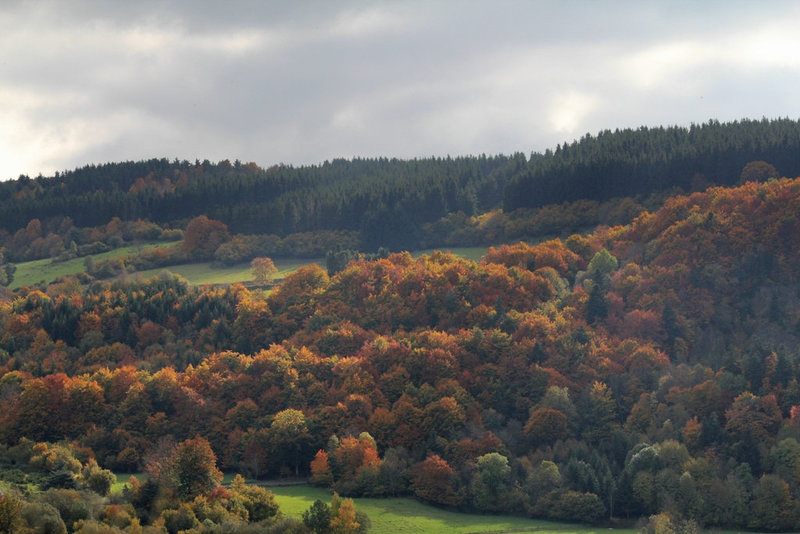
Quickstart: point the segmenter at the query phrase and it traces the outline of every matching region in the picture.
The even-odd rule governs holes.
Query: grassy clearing
[[[387,533],[415,534],[440,533],[513,533],[538,532],[591,534],[610,531],[604,528],[565,524],[508,516],[475,515],[448,511],[424,504],[410,498],[392,498],[382,499],[360,498],[355,500],[357,508],[364,511],[370,518],[372,525],[370,532],[378,534]],[[322,489],[305,486],[276,486],[268,488],[274,493],[283,513],[290,516],[299,517],[317,498],[329,503],[331,495]],[[637,532],[636,530],[614,529],[615,533],[625,534]]]
[[[121,495],[123,490],[124,486],[128,483],[131,476],[135,476],[139,482],[144,482],[149,476],[145,473],[140,472],[138,473],[115,473],[116,478],[116,482],[111,486],[110,493],[112,495]]]
[[[14,289],[27,285],[33,285],[41,282],[50,283],[60,276],[82,272],[86,270],[85,263],[87,256],[60,262],[54,262],[50,258],[15,264],[17,268],[14,275],[14,279],[10,287]],[[156,248],[173,246],[175,243],[155,242],[150,242],[116,249],[91,256],[95,262],[140,253],[143,251]]]
[[[161,272],[166,271],[182,276],[190,283],[194,285],[217,284],[230,284],[249,281],[253,279],[249,261],[228,267],[216,267],[209,263],[199,263],[171,266],[167,268],[149,270],[136,273],[136,275],[146,278],[152,277]],[[293,272],[299,267],[314,263],[325,266],[324,258],[311,259],[287,258],[274,260],[275,266],[279,269],[276,278],[282,278]]]
[[[227,267],[219,267],[209,263],[201,263],[178,265],[162,269],[156,269],[135,273],[145,278],[152,277],[165,270],[183,277],[190,283],[194,285],[217,284],[232,284],[238,282],[244,282],[253,280],[249,262],[246,262]],[[279,272],[274,276],[279,279],[287,276],[302,266],[315,263],[325,268],[325,258],[304,259],[300,258],[278,258],[273,260]],[[463,247],[446,249],[457,256],[476,261],[481,259],[488,249],[487,247]],[[413,252],[413,256],[418,257],[422,255],[431,253],[434,249]]]
[[[219,267],[209,263],[198,263],[179,265],[137,272],[132,275],[150,278],[162,272],[167,271],[181,276],[194,285],[219,284],[230,284],[252,280],[249,261],[227,267]],[[85,271],[86,256],[63,262],[55,263],[50,259],[37,260],[18,264],[11,290],[27,285],[33,285],[42,282],[49,283],[61,276]],[[140,253],[145,250],[174,245],[173,243],[153,242],[116,249],[105,253],[90,256],[96,261]],[[283,278],[302,266],[314,263],[324,267],[325,263],[324,258],[305,259],[301,258],[274,259],[278,272],[275,278]],[[475,261],[479,261],[489,248],[486,247],[458,247],[445,249],[460,257]],[[427,249],[411,253],[415,258],[432,252],[436,249]]]
[[[378,534],[394,533],[409,534],[436,534],[444,532],[459,534],[491,534],[543,532],[557,534],[575,533],[580,534],[635,534],[640,530],[588,526],[577,524],[568,524],[509,516],[504,516],[469,514],[449,511],[425,504],[411,498],[355,498],[357,509],[363,510],[369,517],[372,523],[371,533]],[[247,479],[246,483],[263,485],[273,493],[283,514],[299,518],[318,499],[330,504],[331,495],[328,491],[301,483],[263,482]],[[147,479],[147,473],[116,473],[117,481],[112,487],[111,494],[119,495],[132,474],[141,482]],[[226,472],[222,485],[230,484],[236,474]],[[744,534],[739,531],[713,530],[719,534]]]

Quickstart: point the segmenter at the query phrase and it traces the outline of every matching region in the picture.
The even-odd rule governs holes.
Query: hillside
[[[8,232],[15,232],[34,219],[68,218],[76,227],[91,227],[105,224],[115,216],[125,220],[143,219],[163,225],[184,227],[188,220],[201,214],[223,222],[235,233],[285,235],[302,232],[329,230],[359,230],[367,247],[373,249],[386,244],[396,248],[410,244],[401,240],[405,232],[398,232],[402,223],[407,231],[456,211],[472,214],[499,207],[505,184],[516,168],[525,163],[525,157],[484,156],[404,161],[381,159],[336,160],[316,166],[294,167],[283,165],[263,169],[252,163],[169,161],[165,159],[90,166],[47,178],[24,178],[0,184],[0,225]],[[412,230],[409,239],[418,238]]]
[[[221,289],[195,288],[166,275],[144,283],[96,281],[86,288],[68,279],[42,290],[22,289],[0,307],[0,394],[8,408],[0,416],[0,441],[12,447],[23,437],[35,441],[73,440],[92,452],[103,467],[130,472],[143,466],[156,441],[167,434],[177,441],[200,435],[209,441],[223,469],[265,478],[299,472],[346,495],[414,495],[421,500],[455,508],[587,521],[650,516],[661,512],[705,526],[786,530],[800,521],[800,424],[798,263],[800,252],[800,179],[783,179],[675,196],[656,211],[642,213],[629,224],[532,244],[495,246],[480,263],[437,252],[417,258],[402,252],[381,259],[355,261],[331,276],[316,265],[301,267],[267,297],[236,285]]]
[[[771,120],[763,119],[722,123],[714,121],[685,128],[679,126],[600,131],[595,137],[588,134],[578,140],[560,145],[555,150],[533,155],[525,172],[513,177],[505,191],[504,209],[511,210],[523,207],[536,207],[580,199],[606,200],[614,197],[644,195],[673,188],[689,191],[703,189],[709,184],[734,185],[740,180],[742,171],[750,162],[767,161],[774,168],[761,178],[800,175],[800,122],[787,119]]]
[[[223,223],[232,236],[265,236],[272,241],[309,233],[334,235],[328,245],[373,252],[384,246],[395,251],[447,246],[491,245],[513,239],[534,239],[588,230],[599,224],[626,224],[644,208],[653,210],[667,194],[702,190],[711,185],[734,185],[744,177],[753,180],[800,175],[800,120],[766,120],[723,123],[714,121],[689,127],[647,128],[605,131],[563,144],[544,153],[412,159],[341,159],[308,166],[275,165],[265,169],[251,162],[170,161],[165,159],[92,165],[46,177],[26,177],[0,183],[0,245],[14,262],[53,256],[100,241],[114,248],[131,239],[152,239],[184,229],[191,220],[201,215]],[[296,250],[280,251],[289,256],[304,256]],[[328,250],[314,251],[311,256],[324,255]],[[121,228],[143,220],[136,228]],[[115,229],[104,228],[116,219]]]

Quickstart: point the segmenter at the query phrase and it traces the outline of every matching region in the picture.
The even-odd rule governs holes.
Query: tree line
[[[712,121],[697,125],[603,131],[541,153],[416,159],[339,159],[309,166],[277,165],[264,169],[254,163],[153,160],[92,165],[46,177],[26,177],[0,183],[0,241],[9,241],[34,220],[51,229],[66,221],[78,229],[102,227],[115,217],[127,222],[141,220],[172,231],[184,228],[191,219],[200,215],[223,222],[233,234],[286,236],[292,234],[328,231],[356,232],[361,250],[372,252],[383,246],[393,250],[414,249],[431,242],[430,230],[443,220],[447,225],[491,212],[509,215],[521,209],[528,210],[586,201],[601,204],[618,197],[640,204],[665,192],[702,190],[711,185],[734,185],[749,162],[765,162],[774,172],[748,174],[761,179],[800,175],[800,122],[788,119],[724,122]],[[562,227],[551,224],[547,231],[563,232]],[[58,248],[54,240],[39,247]],[[611,219],[611,224],[631,222]]]
[[[654,192],[676,189],[686,192],[705,189],[709,184],[732,185],[737,183],[746,164],[753,161],[766,161],[776,169],[774,176],[800,176],[800,161],[797,157],[800,146],[800,121],[785,119],[746,120],[724,123],[713,120],[687,128],[679,126],[600,131],[596,136],[587,134],[578,140],[558,145],[556,149],[532,156],[526,169],[510,181],[505,189],[504,208],[508,211],[523,207],[536,207],[581,199],[606,200],[616,197],[648,195]]]
[[[247,484],[241,475],[237,475],[227,484],[223,484],[223,474],[217,467],[217,459],[207,440],[197,437],[176,443],[164,436],[150,452],[145,465],[146,477],[131,475],[121,491],[111,491],[118,478],[114,473],[99,466],[91,451],[74,443],[35,442],[22,438],[17,445],[5,450],[0,464],[3,480],[19,488],[38,486],[40,491],[32,492],[13,488],[0,491],[0,531],[11,534],[25,533],[130,534],[226,533],[237,534],[263,533],[322,534],[363,534],[369,529],[370,521],[366,514],[356,509],[353,500],[334,494],[329,505],[319,499],[303,513],[302,519],[284,516],[272,492],[260,486]]]
[[[412,229],[455,210],[473,214],[499,205],[503,184],[525,157],[481,157],[435,158],[408,161],[381,159],[336,160],[319,165],[295,168],[285,165],[262,169],[254,164],[195,162],[158,160],[89,166],[48,178],[20,179],[0,184],[0,223],[7,232],[14,232],[31,219],[45,220],[55,217],[68,217],[78,227],[92,227],[107,223],[114,216],[126,220],[143,219],[160,224],[181,227],[191,218],[201,214],[222,221],[237,233],[286,235],[293,233],[323,230],[359,230],[368,246],[399,245],[406,232],[396,233],[399,224]]]

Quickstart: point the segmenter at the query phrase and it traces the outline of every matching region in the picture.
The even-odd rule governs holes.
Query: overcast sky
[[[725,121],[747,118],[800,118],[800,2],[492,1],[154,1],[0,0],[0,179],[44,175],[88,164],[154,158],[253,161],[264,167],[277,163],[311,164],[338,157],[418,157],[541,151],[603,129]]]

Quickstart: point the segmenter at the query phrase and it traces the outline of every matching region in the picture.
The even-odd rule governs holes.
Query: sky
[[[371,157],[405,158],[538,152],[607,129],[767,118],[800,118],[800,3],[793,1],[527,1],[495,0],[313,1],[1,0],[0,5],[0,180],[54,173],[90,164],[154,158],[254,162],[265,168],[275,164],[308,165],[336,158]]]

